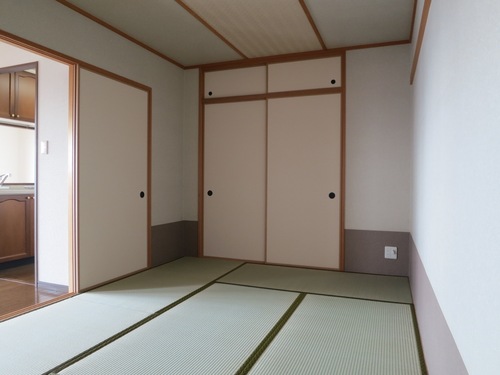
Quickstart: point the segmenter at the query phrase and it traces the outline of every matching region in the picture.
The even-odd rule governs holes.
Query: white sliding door
[[[266,160],[266,103],[262,100],[256,101],[205,105],[204,172],[204,255],[258,261],[263,261],[265,254],[265,220]]]
[[[79,198],[78,202],[79,224],[79,273],[80,289],[84,289],[145,268],[148,264],[148,183],[148,92],[126,84],[86,70],[80,69],[79,114],[79,156],[78,160],[79,180]]]
[[[274,263],[330,268],[339,268],[340,240],[341,165],[341,94],[336,94],[270,99],[268,105],[268,155],[267,262]]]

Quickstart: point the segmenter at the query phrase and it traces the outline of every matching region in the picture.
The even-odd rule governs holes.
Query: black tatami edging
[[[86,350],[44,373],[41,375],[57,375],[57,373],[67,368],[94,353],[131,332],[142,326],[161,315],[210,287],[216,283],[221,278],[226,276],[244,265],[246,263],[243,263],[199,288],[174,302],[155,312],[143,319],[121,331]]]
[[[283,327],[298,307],[305,297],[307,293],[301,293],[287,310],[280,319],[252,353],[234,375],[246,375],[250,370]]]

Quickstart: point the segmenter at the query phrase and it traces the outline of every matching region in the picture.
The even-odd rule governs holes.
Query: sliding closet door
[[[265,214],[266,166],[266,103],[262,100],[256,101],[205,105],[204,184],[204,224],[203,243],[205,256],[233,258],[263,262],[265,254]]]
[[[339,268],[340,248],[341,157],[341,94],[329,94],[312,96],[270,99],[268,105],[268,151],[267,262],[316,267]]]
[[[80,71],[79,116],[79,164],[78,205],[79,227],[79,273],[80,289],[84,289],[145,268],[148,264],[148,143],[148,92],[129,85],[83,69]]]

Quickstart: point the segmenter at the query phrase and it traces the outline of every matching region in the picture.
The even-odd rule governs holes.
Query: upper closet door
[[[269,65],[269,92],[280,92],[301,90],[327,88],[341,87],[341,57],[331,57],[327,58],[272,64]]]
[[[263,261],[265,254],[265,240],[266,140],[266,102],[256,101],[205,105],[204,184],[204,255],[256,261]]]
[[[266,70],[266,66],[259,66],[255,67],[245,68],[209,72],[205,73],[204,98],[215,98],[237,96],[245,95],[262,94],[266,92],[267,83]]]
[[[341,191],[341,94],[323,95],[274,99],[268,101],[268,151],[267,262],[274,263],[330,268],[340,268],[340,213]]]

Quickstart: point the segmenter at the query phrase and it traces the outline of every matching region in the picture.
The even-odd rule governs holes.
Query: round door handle
[[[212,96],[213,94],[212,90],[211,92],[210,90],[208,93],[209,96]]]
[[[333,86],[336,82],[336,80],[334,79],[333,80],[332,78],[331,83]]]
[[[336,195],[335,194],[334,192],[330,192],[328,196],[329,196],[330,199],[334,199]]]
[[[213,195],[213,191],[212,190],[208,190],[207,194],[208,196],[212,196]]]
[[[142,190],[139,195],[140,195],[141,198],[144,198],[145,194]]]

